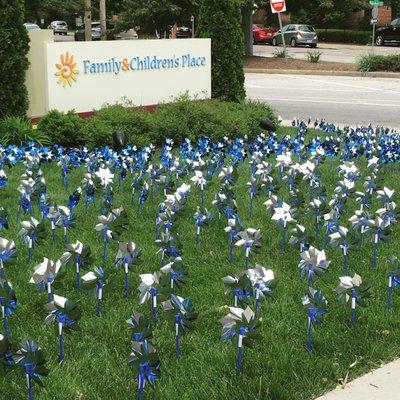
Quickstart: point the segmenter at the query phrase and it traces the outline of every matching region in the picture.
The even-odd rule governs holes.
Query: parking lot
[[[325,43],[319,43],[318,50],[322,52],[321,61],[326,61],[346,63],[355,63],[360,56],[372,51],[372,47],[369,45],[336,44]],[[277,48],[271,45],[254,45],[254,56],[272,57]],[[307,47],[301,47],[291,48],[289,45],[288,50],[289,57],[300,59],[306,59],[308,51],[311,49]],[[374,47],[374,53],[383,55],[387,54],[400,53],[400,46],[393,45],[393,46]]]

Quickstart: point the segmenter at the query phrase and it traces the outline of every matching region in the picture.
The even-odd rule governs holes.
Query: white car
[[[134,40],[138,39],[138,35],[135,29],[131,28],[131,29],[126,30],[119,33],[115,35],[115,39],[118,40]]]
[[[48,29],[52,29],[54,34],[67,35],[68,33],[68,26],[66,22],[64,21],[53,21],[48,27]]]

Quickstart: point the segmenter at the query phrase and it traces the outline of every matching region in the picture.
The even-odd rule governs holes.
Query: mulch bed
[[[312,63],[305,60],[296,59],[292,58],[285,59],[270,57],[260,57],[255,56],[251,57],[246,57],[244,61],[244,68],[267,69],[274,69],[297,70],[305,70],[328,71],[356,71],[356,68],[354,64],[321,61],[317,63]]]

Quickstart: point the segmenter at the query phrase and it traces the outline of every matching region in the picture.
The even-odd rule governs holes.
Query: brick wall
[[[378,22],[381,25],[385,25],[390,23],[392,19],[392,11],[390,6],[382,6],[384,7],[379,7]]]

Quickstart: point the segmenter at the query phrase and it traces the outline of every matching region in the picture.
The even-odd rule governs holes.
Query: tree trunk
[[[101,36],[101,40],[107,40],[106,21],[106,4],[105,0],[100,0],[99,3],[99,8],[100,22]]]
[[[253,56],[253,35],[252,31],[253,21],[253,13],[251,9],[248,9],[244,8],[242,12],[242,25],[244,36],[244,44],[245,56]]]
[[[92,20],[91,15],[91,0],[85,0],[85,12],[84,16],[85,32],[85,39],[86,41],[90,41],[92,40],[91,25]]]

